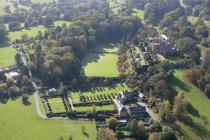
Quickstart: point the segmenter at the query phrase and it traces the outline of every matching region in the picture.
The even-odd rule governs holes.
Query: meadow
[[[55,1],[53,0],[32,0],[33,3],[41,3],[41,4],[45,3],[49,3]]]
[[[119,72],[117,67],[118,55],[117,53],[119,49],[119,43],[118,45],[108,44],[102,44],[92,49],[92,51],[85,56],[82,63],[85,73],[86,76],[91,77],[117,77],[119,76]]]
[[[44,26],[39,26],[35,27],[31,27],[30,29],[24,29],[19,31],[13,32],[9,32],[9,37],[11,41],[14,41],[16,39],[21,39],[22,35],[26,34],[30,37],[35,37],[39,31],[43,32],[47,30]]]
[[[175,78],[173,81],[173,88],[178,92],[183,92],[185,95],[186,99],[190,102],[193,107],[188,114],[189,118],[184,122],[179,121],[178,123],[184,131],[184,132],[189,139],[204,140],[202,139],[209,140],[210,140],[210,111],[209,109],[210,105],[210,101],[202,91],[188,81],[185,77],[185,75],[186,71],[180,70],[176,70],[174,74]],[[206,120],[209,123],[205,123]]]
[[[83,140],[81,139],[90,140],[96,140],[96,130],[95,123],[94,121],[76,120],[44,120],[38,117],[35,111],[34,103],[32,97],[30,97],[31,105],[26,106],[22,104],[22,103],[21,99],[11,100],[10,100],[5,104],[0,104],[0,139],[3,140],[16,140],[17,138],[21,140],[58,140],[61,135],[65,139],[69,139],[70,136],[73,136],[73,139],[78,140]],[[85,128],[85,135],[81,130]]]
[[[15,64],[15,60],[16,50],[8,45],[1,45],[0,48],[0,68],[10,66]]]

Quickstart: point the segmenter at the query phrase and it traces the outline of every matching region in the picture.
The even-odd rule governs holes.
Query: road
[[[34,100],[36,112],[39,117],[43,119],[47,119],[49,118],[45,115],[41,113],[43,112],[40,111],[39,96],[39,93],[37,85],[32,81],[32,76],[33,78],[31,71],[29,67],[28,66],[29,70],[29,74],[30,80],[35,90],[34,95]],[[25,66],[27,66],[27,62],[25,58],[23,53],[20,51],[17,52],[20,54],[22,61]]]

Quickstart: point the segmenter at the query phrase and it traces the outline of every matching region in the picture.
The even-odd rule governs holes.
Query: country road
[[[39,96],[38,94],[39,94],[38,88],[36,84],[32,81],[32,76],[33,78],[31,71],[29,67],[29,74],[30,80],[35,90],[34,95],[34,100],[36,112],[39,117],[43,119],[48,119],[48,117],[46,115],[42,114],[41,110],[40,112]],[[20,54],[22,61],[25,66],[27,66],[27,62],[25,58],[23,53],[19,51],[17,52]]]

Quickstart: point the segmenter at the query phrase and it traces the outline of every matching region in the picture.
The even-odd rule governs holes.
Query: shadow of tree
[[[193,132],[197,134],[195,135],[197,135],[203,139],[209,138],[210,136],[210,132],[203,126],[193,121],[192,118],[186,115],[185,115],[179,120],[182,122],[186,125],[190,127]]]
[[[190,103],[187,107],[188,114],[189,112],[190,114],[199,118],[200,118],[200,115],[198,110],[194,108]]]
[[[184,82],[179,79],[176,77],[174,77],[172,83],[172,85],[179,87],[180,89],[186,92],[189,92],[191,88],[191,87]]]

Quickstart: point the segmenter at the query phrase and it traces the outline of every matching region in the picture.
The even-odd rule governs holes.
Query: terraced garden
[[[117,94],[121,92],[126,91],[126,89],[123,85],[119,84],[116,85],[112,87],[103,87],[90,90],[89,91],[85,91],[81,92],[81,91],[70,93],[71,98],[72,98],[74,104],[79,103],[81,103],[81,99],[80,101],[81,96],[84,96],[85,97],[87,102],[97,102],[106,101],[110,101],[109,97],[114,98]]]

